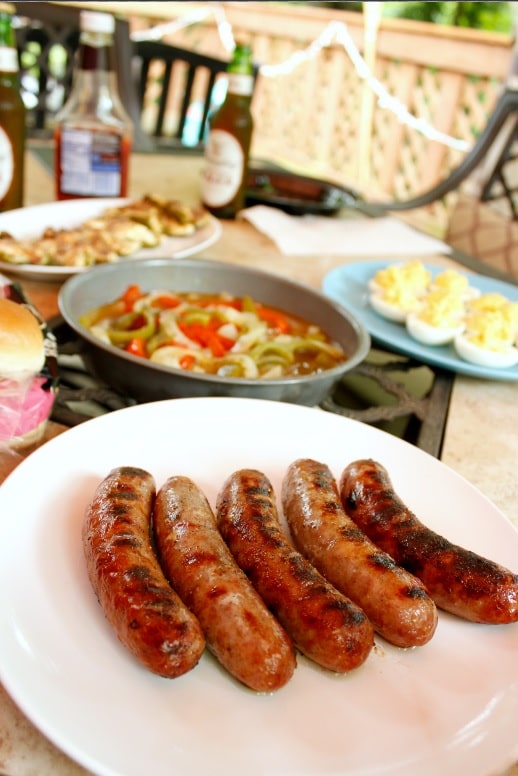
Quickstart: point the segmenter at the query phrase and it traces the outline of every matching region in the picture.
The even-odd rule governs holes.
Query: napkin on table
[[[326,254],[360,256],[377,256],[424,255],[436,253],[446,254],[451,252],[451,247],[440,240],[427,235],[392,217],[370,218],[334,218],[311,215],[291,216],[278,209],[262,205],[257,205],[241,211],[240,216],[246,219],[275,242],[281,252],[286,255],[303,255]]]

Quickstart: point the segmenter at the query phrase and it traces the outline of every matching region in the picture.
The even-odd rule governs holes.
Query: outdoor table
[[[518,408],[516,383],[454,375],[440,454],[440,459],[474,485],[494,503],[518,529],[518,509],[516,463],[518,459],[518,435],[512,430],[518,428]],[[245,220],[240,218],[222,222],[222,235],[216,243],[196,254],[201,258],[225,261],[278,273],[320,289],[325,274],[335,267],[350,261],[368,260],[364,257],[324,256],[288,256],[281,254],[274,243]],[[19,711],[4,689],[0,686],[0,769],[14,776],[33,774],[40,776],[78,776],[87,772],[54,747]],[[202,159],[191,155],[172,155],[134,154],[131,161],[130,180],[130,195],[137,197],[149,192],[193,203],[198,202]],[[52,172],[29,150],[26,155],[26,206],[54,201],[54,184]],[[60,284],[22,279],[21,284],[26,294],[44,318],[50,320],[59,314],[57,300]],[[43,442],[65,431],[65,425],[50,420]],[[423,259],[446,266],[456,266],[450,257],[435,255]],[[5,460],[0,471],[0,481],[3,481],[16,461]],[[518,764],[505,771],[505,776],[518,776]]]

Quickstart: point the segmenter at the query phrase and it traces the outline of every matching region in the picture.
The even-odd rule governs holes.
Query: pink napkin
[[[279,209],[261,205],[257,205],[241,211],[240,216],[246,219],[275,242],[281,252],[286,255],[316,255],[372,256],[376,257],[412,255],[449,254],[452,248],[440,240],[427,235],[392,217],[372,218],[334,218],[310,215],[298,216],[288,215]]]

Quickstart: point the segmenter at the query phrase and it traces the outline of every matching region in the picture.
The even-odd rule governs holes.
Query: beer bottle
[[[251,46],[244,44],[237,44],[227,70],[228,74],[228,90],[224,102],[209,120],[209,132],[206,144],[201,199],[205,208],[218,218],[234,218],[239,210],[244,207],[248,169],[248,162],[253,126],[253,121],[250,108],[254,79]]]
[[[25,122],[25,107],[20,91],[20,85],[18,55],[11,17],[17,12],[11,3],[0,3],[0,212],[23,206],[24,180]]]
[[[132,143],[133,125],[120,100],[115,69],[115,53],[113,37],[116,21],[111,14],[92,11],[80,11],[80,37],[77,63],[71,92],[67,101],[56,117],[55,137],[55,160],[56,196],[58,200],[88,197],[123,197],[127,195],[128,185],[129,157]]]

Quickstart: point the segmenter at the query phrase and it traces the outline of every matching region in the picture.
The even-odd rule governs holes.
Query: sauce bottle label
[[[215,129],[210,132],[207,143],[205,157],[205,164],[202,181],[202,199],[205,205],[212,207],[221,207],[231,202],[238,192],[241,185],[244,172],[245,158],[243,150],[237,139],[233,135],[223,130]]]
[[[63,128],[61,132],[60,150],[61,154],[60,165],[61,171],[60,190],[64,193],[84,196],[115,197],[120,196],[121,190],[121,137],[114,133],[93,132],[86,130]]]
[[[10,189],[14,174],[14,159],[12,146],[9,138],[3,128],[0,125],[0,200],[2,200]]]

